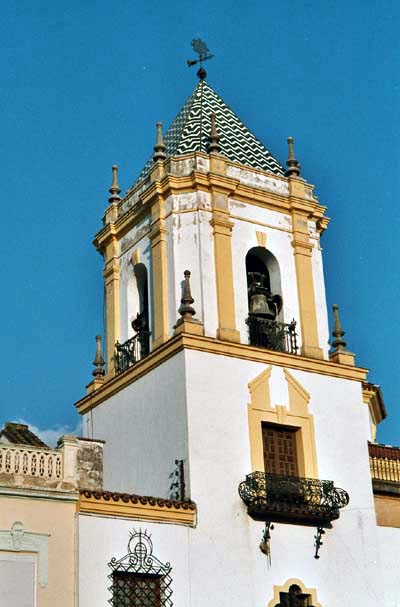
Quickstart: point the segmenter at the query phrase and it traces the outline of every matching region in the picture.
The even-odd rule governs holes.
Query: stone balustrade
[[[103,481],[103,441],[94,441],[65,435],[61,437],[56,449],[48,449],[23,445],[0,443],[0,487],[55,490],[65,492],[76,492],[82,489],[101,490]]]

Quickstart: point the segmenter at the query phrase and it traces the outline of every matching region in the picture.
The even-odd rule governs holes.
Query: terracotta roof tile
[[[386,458],[392,460],[400,460],[400,447],[394,447],[387,445],[380,444],[374,443],[369,443],[368,446],[369,450],[369,454],[371,457]]]
[[[50,448],[46,444],[29,429],[28,425],[18,423],[10,422],[6,422],[4,427],[0,434],[0,439],[3,437],[8,441],[13,444],[19,444],[28,445],[40,448]]]
[[[150,504],[148,505],[170,508],[188,510],[196,510],[196,504],[189,500],[181,501],[149,496],[140,496],[140,495],[106,491],[97,491],[84,489],[80,489],[80,494],[84,495],[86,498],[103,499],[107,501],[111,500],[115,502],[121,501],[125,503],[131,502],[135,504],[139,503],[145,505]]]

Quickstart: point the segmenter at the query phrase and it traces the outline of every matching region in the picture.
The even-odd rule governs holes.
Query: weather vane
[[[195,60],[187,60],[187,66],[191,67],[199,63],[200,63],[200,67],[197,74],[200,80],[204,80],[206,76],[206,72],[203,66],[203,62],[214,57],[210,52],[205,43],[199,38],[197,39],[193,39],[191,43],[193,49],[199,56],[199,58]]]

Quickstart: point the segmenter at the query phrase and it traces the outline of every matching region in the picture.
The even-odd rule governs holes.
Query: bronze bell
[[[280,295],[272,295],[269,290],[265,285],[265,277],[259,273],[254,272],[248,273],[248,277],[251,282],[249,289],[249,313],[260,318],[264,318],[270,320],[275,320],[279,313],[282,307],[282,299]]]
[[[267,299],[266,293],[259,293],[255,292],[257,293],[252,294],[250,298],[250,308],[249,310],[250,314],[273,319],[276,317],[271,311]]]

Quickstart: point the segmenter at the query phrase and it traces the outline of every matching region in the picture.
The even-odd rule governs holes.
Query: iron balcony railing
[[[239,494],[247,507],[249,516],[258,521],[290,523],[330,528],[332,521],[339,517],[339,509],[349,504],[349,496],[345,490],[335,487],[332,481],[290,476],[284,476],[261,472],[255,472],[246,476],[246,480],[239,484]]]
[[[148,355],[150,350],[150,331],[143,331],[138,332],[138,333],[123,343],[116,342],[114,356],[116,374],[120,374]]]
[[[249,341],[251,345],[271,350],[293,354],[297,354],[298,350],[296,328],[296,320],[288,324],[277,321],[260,318],[256,316],[250,315],[245,322],[249,328]]]

